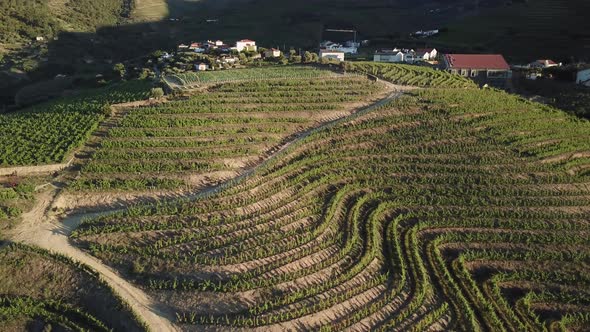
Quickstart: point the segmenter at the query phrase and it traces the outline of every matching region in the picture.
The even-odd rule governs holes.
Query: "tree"
[[[316,53],[311,53],[312,58],[312,62],[315,63],[319,62],[319,55]]]
[[[159,99],[163,97],[164,96],[164,92],[162,88],[158,87],[156,88],[152,88],[150,92],[150,96],[155,99]]]
[[[126,74],[126,69],[123,63],[118,63],[113,66],[113,71],[115,74],[116,75],[120,77],[120,79],[124,79],[124,78]]]
[[[312,58],[312,54],[308,51],[307,51],[304,53],[303,60],[305,63],[309,63],[312,62],[313,56]]]

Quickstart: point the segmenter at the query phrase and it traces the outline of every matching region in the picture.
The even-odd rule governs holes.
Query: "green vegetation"
[[[109,111],[111,104],[145,99],[149,97],[151,83],[147,81],[130,81],[98,89],[81,91],[78,94],[35,106],[25,110],[6,114],[0,114],[0,166],[49,164],[62,162],[73,150],[83,144]]]
[[[177,320],[191,329],[211,325],[224,328],[255,327],[332,331],[345,329],[506,331],[517,330],[563,330],[587,327],[590,316],[590,276],[586,267],[590,254],[588,219],[590,200],[589,122],[497,90],[461,89],[419,89],[407,95],[311,133],[269,160],[248,177],[241,177],[195,199],[133,207],[128,210],[85,221],[71,237],[93,255],[121,271],[177,311]],[[261,91],[272,96],[293,88],[267,82],[222,84],[210,97],[198,95],[189,100],[196,105],[231,106],[235,99],[262,99]],[[149,123],[147,113],[168,119],[190,112],[187,105],[170,104],[159,108],[145,108],[112,135],[122,137],[152,134],[155,128],[139,128],[134,124]],[[172,130],[203,135],[203,131],[181,126]],[[235,89],[249,96],[231,97]],[[213,120],[211,130],[223,129]],[[325,89],[317,87],[299,95]],[[150,154],[137,155],[148,161]]]
[[[114,25],[121,20],[123,15],[129,12],[130,1],[124,0],[76,0],[62,1],[40,0],[2,0],[0,4],[0,42],[10,42],[29,41],[39,36],[48,39],[57,36],[60,31],[93,31],[99,27],[107,25]]]
[[[46,251],[28,246],[13,244],[9,245],[3,244],[0,253],[0,329],[7,331],[19,331],[30,330],[33,325],[44,331],[57,330],[80,331],[144,331],[145,327],[133,315],[129,309],[98,276],[95,272],[62,256],[53,255]]]
[[[213,72],[196,77],[211,82],[234,80],[239,82],[212,85],[207,91],[147,106],[131,108],[124,111],[116,126],[108,131],[108,136],[100,140],[99,147],[81,167],[82,176],[70,185],[71,191],[141,191],[157,189],[189,189],[222,181],[258,163],[260,158],[271,153],[289,137],[316,125],[349,114],[352,110],[348,103],[366,102],[384,88],[382,84],[372,82],[361,76],[340,76],[330,71],[293,67],[274,69],[263,68]],[[262,77],[275,79],[268,81],[257,80]]]
[[[346,70],[374,75],[380,78],[396,84],[426,87],[461,88],[461,87],[470,88],[475,88],[476,84],[471,80],[465,77],[457,75],[453,75],[447,72],[433,69],[428,67],[422,67],[413,65],[401,64],[393,64],[370,62],[347,62],[345,65]]]
[[[165,81],[173,88],[178,87],[187,88],[185,87],[197,86],[201,84],[220,83],[249,80],[287,79],[303,79],[336,77],[337,74],[328,70],[311,67],[289,66],[274,66],[270,67],[237,69],[213,71],[190,72],[174,75],[166,76]]]
[[[32,180],[24,181],[17,179],[9,179],[4,183],[0,182],[0,222],[17,217],[23,212],[23,208],[28,207],[34,199],[33,194],[35,190],[35,185]],[[1,229],[5,225],[1,225]]]

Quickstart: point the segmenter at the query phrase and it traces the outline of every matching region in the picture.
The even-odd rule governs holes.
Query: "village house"
[[[402,62],[411,63],[421,59],[414,50],[410,49],[401,49],[395,48],[391,50],[384,50],[378,51],[374,54],[373,61],[378,62],[387,62],[398,63]]]
[[[195,70],[198,71],[204,71],[208,70],[208,68],[209,66],[205,63],[202,62],[195,65]]]
[[[252,40],[246,39],[242,39],[244,40],[237,41],[235,47],[238,52],[247,51],[249,51],[256,52],[257,50],[256,42]]]
[[[201,43],[191,43],[190,47],[189,45],[189,50],[198,53],[203,53],[205,52],[205,48],[203,47]]]
[[[223,45],[224,47],[224,42],[220,40],[213,41],[209,40],[208,40],[203,44],[204,48],[209,49],[217,49],[222,47]]]
[[[545,59],[543,60],[537,60],[533,62],[528,65],[531,68],[537,68],[541,69],[559,66],[561,65],[549,59]]]
[[[378,51],[374,54],[373,61],[378,62],[387,62],[396,63],[403,62],[404,60],[404,53],[398,50],[394,49],[395,50],[384,50]]]
[[[267,49],[264,53],[265,58],[276,58],[281,56],[281,51],[277,49],[273,48],[269,48],[271,49]]]
[[[345,59],[345,53],[341,51],[334,50],[320,49],[319,56],[320,58],[335,59],[340,61],[344,61]]]
[[[582,70],[581,70],[577,72],[576,79],[576,83],[587,87],[590,87],[590,68]]]
[[[417,49],[416,52],[416,58],[421,60],[428,61],[432,61],[436,59],[437,55],[437,50],[433,48],[425,48],[423,49]]]
[[[184,44],[180,44],[179,46],[178,44],[177,51],[180,52],[185,52],[189,50],[189,45]]]
[[[340,51],[345,53],[346,54],[357,54],[358,50],[359,44],[353,41],[349,41],[344,45],[330,41],[322,41],[324,42],[320,43],[320,48],[332,51]]]
[[[498,54],[446,54],[443,58],[442,68],[451,73],[469,77],[476,82],[481,85],[487,84],[495,87],[506,88],[512,75],[510,67],[502,55]]]

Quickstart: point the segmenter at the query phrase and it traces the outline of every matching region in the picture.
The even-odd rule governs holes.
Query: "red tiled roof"
[[[445,58],[450,68],[455,69],[488,69],[509,70],[510,67],[502,55],[498,54],[446,54]]]

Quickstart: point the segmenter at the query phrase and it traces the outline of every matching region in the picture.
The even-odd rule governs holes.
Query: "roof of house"
[[[502,55],[498,54],[446,54],[445,57],[447,63],[448,63],[450,68],[459,69],[490,69],[509,70],[510,67]]]
[[[243,39],[237,42],[250,43],[255,43],[255,41],[248,39]]]

